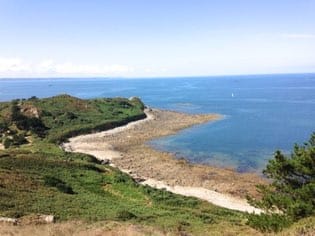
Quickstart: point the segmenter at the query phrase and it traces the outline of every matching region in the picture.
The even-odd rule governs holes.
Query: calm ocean
[[[289,153],[294,143],[302,143],[308,139],[310,135],[315,129],[315,74],[297,74],[293,75],[274,75],[240,76],[177,78],[149,79],[49,79],[0,79],[0,100],[3,101],[15,98],[27,98],[32,96],[43,97],[66,93],[83,98],[110,97],[120,96],[124,97],[139,96],[148,106],[192,113],[220,113],[226,117],[222,120],[194,127],[183,131],[176,135],[152,141],[151,145],[159,149],[174,152],[179,157],[184,157],[193,162],[235,168],[240,172],[253,171],[260,171],[277,148]]]

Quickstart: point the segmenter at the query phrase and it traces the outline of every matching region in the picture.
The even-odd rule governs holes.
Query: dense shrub
[[[66,184],[66,183],[59,179],[55,177],[49,176],[45,176],[44,179],[44,184],[47,186],[51,187],[55,187],[61,192],[68,194],[74,194],[74,192],[71,187]]]
[[[13,135],[13,144],[18,146],[19,145],[25,144],[28,143],[28,142],[25,137],[24,134],[20,133],[21,134],[17,134]]]
[[[130,178],[128,175],[121,172],[120,172],[114,176],[113,182],[116,183],[125,183],[130,182],[131,179]]]
[[[12,139],[8,138],[4,138],[3,143],[5,149],[6,147],[6,149],[10,147],[11,146],[13,142]]]
[[[126,210],[121,210],[123,211],[119,211],[117,214],[117,219],[120,220],[125,221],[136,218],[138,217],[134,214]]]
[[[1,134],[8,130],[8,124],[5,122],[1,122],[0,120],[0,134]]]
[[[78,116],[72,112],[66,112],[64,115],[65,118],[69,120],[72,120],[78,118]]]
[[[259,230],[263,232],[278,232],[282,230],[284,228],[290,225],[292,222],[291,218],[288,217],[284,215],[274,214],[262,214],[258,215],[252,215],[250,216],[248,221],[248,225]]]
[[[43,137],[47,128],[45,126],[42,121],[38,118],[34,117],[27,117],[23,115],[21,115],[18,120],[15,121],[17,127],[22,130],[31,131],[38,135],[38,136]]]
[[[10,121],[13,122],[17,121],[19,120],[21,116],[20,109],[18,106],[18,100],[13,100],[11,103],[11,116]]]
[[[141,98],[136,97],[132,97],[130,101],[132,104],[138,107],[142,110],[144,110],[145,106],[144,103],[139,99]]]
[[[138,115],[130,116],[124,119],[116,120],[106,120],[101,122],[103,123],[87,123],[62,129],[59,130],[54,132],[50,132],[48,135],[48,140],[53,143],[57,143],[59,144],[67,140],[68,138],[82,134],[93,132],[108,130],[119,126],[127,124],[128,122],[137,120],[145,118],[146,116],[145,114],[142,114]]]
[[[27,100],[32,101],[37,101],[38,99],[38,97],[34,96],[31,97]]]
[[[273,181],[270,185],[258,185],[258,191],[262,193],[262,200],[249,199],[252,204],[265,210],[266,213],[259,216],[252,215],[249,220],[249,223],[253,226],[267,230],[269,225],[271,230],[276,229],[281,229],[289,223],[314,214],[315,212],[315,133],[313,133],[309,141],[303,145],[295,145],[292,153],[290,157],[284,155],[279,151],[275,152],[274,159],[270,160],[266,168],[263,172],[266,177]],[[279,211],[279,216],[274,213]]]
[[[31,131],[38,135],[42,137],[45,133],[46,129],[47,129],[43,123],[39,118],[35,117],[28,117],[22,114],[18,105],[18,102],[15,100],[11,102],[11,116],[10,121],[16,125],[18,129],[27,131]]]

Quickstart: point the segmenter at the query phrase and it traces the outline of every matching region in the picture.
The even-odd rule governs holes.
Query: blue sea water
[[[191,113],[219,113],[224,115],[224,119],[193,127],[182,131],[175,135],[151,141],[149,144],[159,149],[176,153],[176,156],[186,158],[192,162],[234,168],[240,172],[261,171],[276,149],[280,149],[287,153],[291,151],[293,143],[302,143],[308,139],[310,135],[315,129],[315,74],[296,74],[292,75],[268,75],[174,78],[152,79],[95,79],[91,78],[55,79],[0,79],[0,100],[4,101],[16,98],[27,98],[32,96],[43,97],[66,93],[83,98],[110,97],[120,96],[124,97],[139,96],[148,105],[152,107],[167,109]]]

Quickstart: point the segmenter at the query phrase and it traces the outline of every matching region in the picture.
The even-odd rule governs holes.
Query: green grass
[[[143,105],[141,101],[131,101],[122,98],[106,99],[99,99],[83,100],[66,95],[61,95],[55,97],[37,100],[32,103],[42,111],[42,116],[41,118],[43,122],[49,129],[47,139],[53,142],[59,142],[63,141],[67,138],[82,133],[87,133],[93,131],[110,129],[111,128],[128,123],[130,121],[139,119],[145,117],[143,110]]]
[[[178,234],[188,232],[197,235],[243,235],[256,234],[258,233],[247,225],[247,214],[221,208],[195,198],[182,196],[140,185],[136,183],[127,175],[107,165],[100,165],[98,160],[93,156],[77,153],[66,153],[57,145],[70,137],[79,134],[108,129],[145,117],[143,103],[137,98],[130,100],[124,98],[83,100],[66,95],[60,95],[55,97],[40,99],[34,98],[0,103],[0,141],[5,142],[9,140],[12,144],[9,148],[0,152],[0,216],[17,217],[33,214],[53,214],[58,221],[77,220],[90,222],[99,221],[119,221],[139,225],[148,225],[163,231]],[[284,232],[307,232],[315,227],[313,223],[314,217],[293,226]],[[29,110],[36,110],[40,117],[34,117]],[[30,142],[25,144],[24,136]]]
[[[9,138],[13,144],[9,148],[0,152],[0,216],[19,217],[31,214],[53,214],[59,221],[78,220],[90,222],[107,220],[152,226],[166,232],[178,233],[189,232],[198,235],[234,235],[238,234],[245,235],[258,233],[246,224],[246,214],[221,208],[195,198],[186,197],[155,189],[137,184],[127,175],[107,165],[101,165],[93,156],[77,153],[66,153],[57,145],[70,137],[79,134],[108,129],[145,117],[143,103],[137,98],[130,100],[121,98],[84,100],[66,95],[61,95],[50,98],[40,99],[35,98],[19,100],[15,102],[0,102],[0,140],[3,142]],[[26,144],[17,138],[22,135],[30,142]],[[40,117],[34,117],[29,110],[36,110]],[[39,135],[36,128],[41,128]],[[13,115],[14,111],[18,113]]]
[[[1,152],[0,157],[0,214],[4,216],[17,217],[34,213],[49,214],[55,215],[59,221],[77,219],[91,221],[105,220],[128,221],[158,227],[162,229],[174,231],[180,229],[192,232],[201,232],[207,229],[223,223],[232,227],[240,224],[245,227],[245,216],[240,213],[220,208],[194,198],[185,197],[167,192],[136,184],[130,177],[111,167],[97,164],[87,158],[82,158],[83,154],[73,154],[58,152],[47,157],[45,153],[34,152],[26,149],[20,148]],[[70,193],[57,186],[60,184],[71,189]]]
[[[57,145],[70,137],[78,134],[111,128],[145,117],[143,103],[137,98],[130,100],[121,98],[84,100],[65,95],[61,95],[50,98],[40,99],[34,98],[0,103],[0,128],[2,140],[10,139],[14,133],[24,135],[30,143],[24,144],[15,139],[16,144],[0,152],[0,216],[17,217],[32,214],[53,214],[59,221],[72,220],[97,221],[102,220],[118,221],[153,226],[168,232],[180,232],[185,231],[197,233],[203,233],[209,230],[220,230],[220,225],[228,226],[229,230],[235,230],[241,232],[246,232],[251,229],[245,225],[246,218],[243,214],[213,206],[209,203],[136,184],[129,176],[107,165],[101,165],[93,156],[76,153],[66,153]],[[36,124],[40,126],[42,132],[38,136]],[[34,118],[33,110],[40,116]]]
[[[279,233],[276,235],[287,236],[306,235],[314,235],[315,229],[315,216],[311,216],[300,220],[294,223],[293,225]]]
[[[44,135],[45,139],[50,142],[57,143],[64,141],[68,138],[75,135],[113,128],[127,123],[130,121],[137,120],[145,117],[143,110],[144,106],[142,102],[137,98],[130,100],[123,98],[108,98],[84,100],[66,95],[60,95],[50,98],[21,100],[15,101],[21,112],[23,121],[29,121],[22,124],[33,122],[31,123],[41,124],[46,127],[46,131]],[[17,129],[18,122],[12,121],[12,108],[15,104],[12,102],[2,102],[0,105],[0,128],[6,123],[12,131],[20,132],[22,131]],[[29,111],[33,109],[39,114],[39,121],[33,118]],[[30,130],[22,130],[26,131]]]

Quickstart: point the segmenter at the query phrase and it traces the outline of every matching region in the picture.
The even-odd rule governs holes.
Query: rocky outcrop
[[[3,222],[12,224],[16,225],[18,221],[16,218],[2,217],[0,217],[0,222]]]
[[[21,113],[28,117],[32,117],[39,118],[40,116],[40,111],[35,106],[26,104],[22,104],[24,105],[21,105],[20,109]]]

